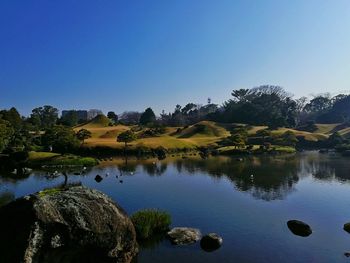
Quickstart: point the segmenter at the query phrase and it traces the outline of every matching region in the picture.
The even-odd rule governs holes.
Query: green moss
[[[45,189],[39,192],[38,191],[38,196],[41,197],[47,196],[49,195],[53,195],[60,192],[61,191],[63,190],[59,188],[48,188],[50,189]]]
[[[168,230],[171,223],[171,216],[166,212],[153,209],[142,210],[137,212],[130,217],[134,225],[137,234],[137,238],[142,240],[143,239],[147,239],[165,232]]]

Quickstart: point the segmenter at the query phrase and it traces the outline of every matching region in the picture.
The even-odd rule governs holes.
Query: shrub
[[[147,209],[136,212],[132,215],[131,219],[134,225],[138,239],[146,239],[150,238],[155,235],[166,232],[168,230],[171,223],[171,217],[168,213],[154,209]]]
[[[154,151],[157,156],[158,159],[161,160],[165,159],[166,157],[166,153],[167,153],[166,149],[162,146],[158,146]]]

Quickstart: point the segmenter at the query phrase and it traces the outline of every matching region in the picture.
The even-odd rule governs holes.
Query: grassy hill
[[[337,123],[333,124],[316,124],[317,130],[313,133],[318,133],[326,135],[328,135],[328,136],[334,133],[335,132],[337,132],[344,137],[348,139],[350,138],[350,127],[346,124]]]
[[[88,129],[91,128],[95,128],[108,127],[110,122],[110,121],[105,115],[99,114],[101,115],[98,115],[94,118],[88,122],[84,124],[83,124],[76,127]]]
[[[246,126],[243,124],[222,124],[209,121],[203,121],[186,127],[167,127],[164,134],[157,136],[145,138],[140,138],[131,143],[131,147],[138,147],[143,146],[153,148],[160,146],[171,149],[195,148],[199,146],[206,146],[210,145],[217,146],[217,143],[230,135],[229,130],[235,126]],[[91,121],[74,129],[77,131],[82,128],[88,129],[92,134],[92,138],[85,140],[85,146],[89,147],[100,146],[115,148],[123,148],[123,143],[116,142],[116,137],[122,132],[130,129],[137,130],[136,134],[140,135],[146,128],[140,130],[137,126],[127,126],[123,125],[109,126],[109,119],[101,114]],[[350,137],[350,128],[339,127],[339,124],[317,124],[317,130],[314,132],[309,132],[286,128],[282,128],[272,131],[272,136],[279,136],[288,131],[294,132],[296,136],[302,136],[308,141],[314,141],[324,140],[337,129],[342,135]],[[248,132],[249,136],[254,136],[256,132],[262,129],[267,129],[267,126],[248,126]]]
[[[229,132],[223,127],[221,127],[216,123],[208,121],[202,121],[198,123],[183,129],[181,131],[177,136],[179,138],[184,138],[203,137],[224,137],[229,135]]]
[[[275,136],[281,135],[287,131],[289,131],[293,132],[296,136],[300,136],[304,137],[305,140],[309,141],[313,141],[324,140],[328,138],[328,136],[329,135],[316,132],[312,133],[313,132],[301,131],[297,130],[288,128],[279,128],[278,130],[272,131],[272,135],[277,135]]]
[[[335,124],[316,124],[317,130],[314,132],[318,133],[327,134],[331,134],[338,130],[338,128],[337,127],[341,125],[337,123]]]
[[[204,121],[186,128],[182,128],[180,132],[176,133],[178,127],[168,127],[165,133],[159,136],[147,138],[141,138],[132,143],[131,142],[131,147],[135,147],[144,146],[154,148],[161,146],[170,149],[196,148],[198,146],[202,146],[216,143],[216,142],[229,135],[229,132],[224,128],[214,122]],[[127,126],[123,125],[111,126],[106,127],[104,122],[95,120],[75,128],[75,132],[83,128],[89,130],[93,136],[85,141],[85,146],[89,147],[102,146],[116,148],[122,148],[125,144],[116,142],[116,137],[122,132],[131,129],[136,128],[136,126]],[[142,133],[143,130],[136,132],[138,134]]]

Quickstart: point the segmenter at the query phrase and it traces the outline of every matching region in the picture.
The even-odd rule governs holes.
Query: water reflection
[[[299,166],[298,158],[296,156],[272,157],[263,156],[261,157],[251,157],[241,160],[234,158],[224,158],[219,157],[206,160],[198,159],[194,160],[190,159],[176,161],[176,168],[180,174],[185,169],[189,174],[194,174],[199,172],[208,174],[213,177],[219,178],[224,177],[228,178],[239,191],[249,192],[255,198],[268,201],[278,199],[282,199],[293,190],[293,186],[298,182],[299,178],[298,176]]]
[[[350,180],[350,175],[349,171],[350,165],[349,158],[326,154],[318,154],[314,153],[305,155],[300,160],[301,167],[299,172],[306,174],[310,174],[317,179],[330,181],[331,180],[336,180],[340,182],[345,182]]]
[[[160,176],[166,172],[168,164],[166,163],[168,162],[162,162],[160,163],[154,162],[150,163],[146,163],[142,165],[143,169],[148,175],[153,176]]]
[[[182,159],[170,158],[161,161],[155,160],[123,160],[119,162],[105,166],[96,167],[91,170],[80,172],[67,170],[57,171],[35,171],[31,176],[40,180],[50,181],[59,179],[63,183],[67,184],[76,175],[81,178],[92,174],[94,179],[97,174],[104,176],[110,174],[120,182],[123,176],[133,176],[139,173],[143,173],[152,176],[161,176],[167,173],[169,165],[180,174],[185,173],[189,175],[208,175],[214,178],[221,179],[228,179],[232,184],[235,190],[248,193],[257,199],[268,201],[285,199],[287,195],[295,191],[295,186],[299,180],[305,177],[312,176],[319,180],[336,180],[344,183],[350,179],[350,175],[349,171],[350,165],[346,157],[334,156],[316,153],[317,152],[308,152],[294,155],[274,156],[251,156],[240,159],[220,156],[207,159],[203,159],[195,157]],[[4,193],[8,190],[1,187],[5,185],[15,185],[24,180],[28,179],[28,176],[17,176],[13,174],[4,174],[0,175],[0,193]],[[64,174],[69,174],[67,178]]]

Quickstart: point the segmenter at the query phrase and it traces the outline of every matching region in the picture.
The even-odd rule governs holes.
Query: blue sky
[[[350,90],[350,1],[312,0],[246,0],[242,1],[226,0],[157,0],[131,1],[125,0],[81,1],[1,0],[0,8],[0,108],[17,107],[22,114],[28,115],[32,108],[47,104],[54,105],[60,109],[97,108],[107,111],[143,110],[150,105],[156,112],[172,110],[177,103],[183,105],[189,102],[206,103],[208,96],[215,103],[220,104],[229,97],[232,89],[253,87],[264,84],[280,85],[297,96],[329,92],[334,93]]]

